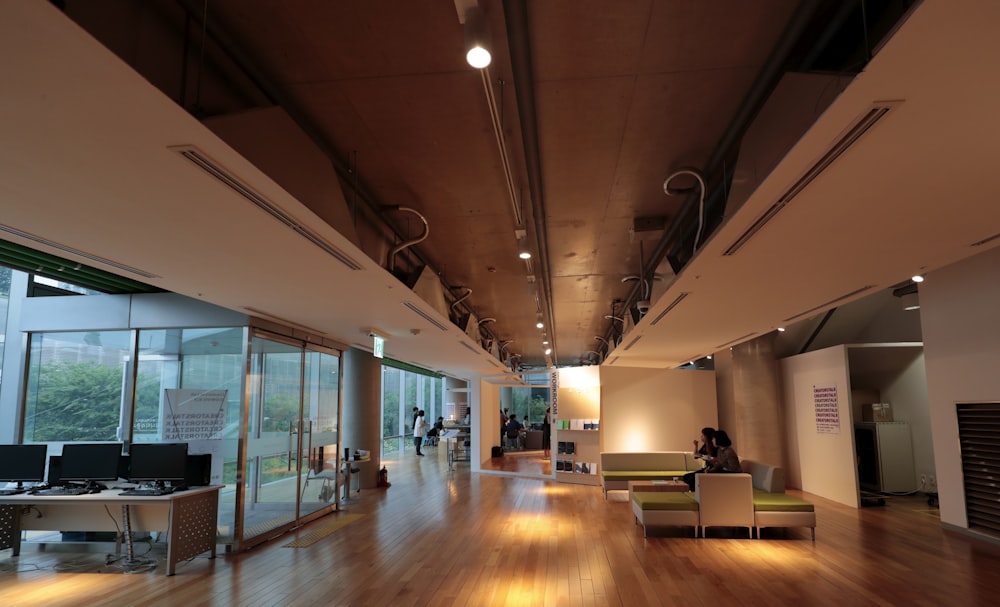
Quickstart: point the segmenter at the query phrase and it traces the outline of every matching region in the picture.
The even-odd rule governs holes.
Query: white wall
[[[471,446],[473,454],[477,452],[478,447],[479,459],[472,457],[471,467],[472,471],[480,471],[482,462],[491,459],[491,447],[499,444],[500,425],[499,421],[500,399],[500,386],[488,383],[484,379],[477,382],[470,382],[471,391],[469,398],[472,414],[470,422],[472,433],[478,427],[478,436],[474,437]]]
[[[789,465],[786,474],[786,485],[853,507],[859,507],[859,498],[850,405],[850,387],[847,351],[843,345],[781,359],[780,364],[782,374],[789,449]],[[840,431],[834,434],[817,432],[813,386],[833,386],[837,388]]]
[[[1000,249],[995,248],[975,257],[929,273],[920,287],[921,316],[931,425],[942,523],[968,528],[965,508],[964,489],[956,410],[956,402],[1000,402],[1000,269]]]
[[[683,451],[693,450],[692,441],[699,437],[702,426],[718,427],[718,417],[714,371],[600,367],[602,451],[648,451],[652,450]]]

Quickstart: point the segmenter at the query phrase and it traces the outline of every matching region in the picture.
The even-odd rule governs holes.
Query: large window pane
[[[131,333],[127,331],[94,331],[90,332],[39,333],[30,336],[29,364],[25,411],[24,442],[114,441],[120,439],[119,426],[122,409],[130,404],[122,398],[127,377]]]

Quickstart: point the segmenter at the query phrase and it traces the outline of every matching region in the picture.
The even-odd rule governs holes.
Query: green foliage
[[[26,428],[26,439],[37,442],[52,441],[110,441],[117,440],[116,432],[119,420],[121,403],[121,369],[89,362],[77,363],[55,362],[42,365],[30,382]]]
[[[11,278],[12,272],[10,268],[0,266],[0,296],[4,297],[8,297],[10,292]]]

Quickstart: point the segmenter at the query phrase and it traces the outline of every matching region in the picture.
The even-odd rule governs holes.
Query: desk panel
[[[176,563],[209,551],[213,559],[216,555],[218,501],[221,485],[191,489],[164,496],[120,496],[120,490],[105,490],[100,493],[75,496],[50,496],[25,494],[10,496],[0,496],[0,549],[11,548],[14,556],[20,554],[21,530],[82,531],[106,531],[121,532],[124,528],[122,506],[128,506],[129,528],[133,531],[159,531],[167,533],[167,575],[174,575]]]

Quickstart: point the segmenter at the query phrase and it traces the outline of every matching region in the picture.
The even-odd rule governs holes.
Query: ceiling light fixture
[[[527,245],[527,233],[525,229],[515,229],[514,233],[518,244],[518,254],[520,259],[525,260],[529,260],[531,257],[531,253]]]
[[[910,279],[914,282],[919,283],[924,281],[924,280],[923,276],[919,275],[915,275]]]
[[[541,329],[544,328],[544,323],[540,321],[539,320],[536,324],[536,328],[537,328]]]
[[[485,17],[478,6],[468,7],[465,13],[465,37],[466,59],[470,66],[479,69],[485,68],[491,64],[491,54],[488,41],[488,31]]]

